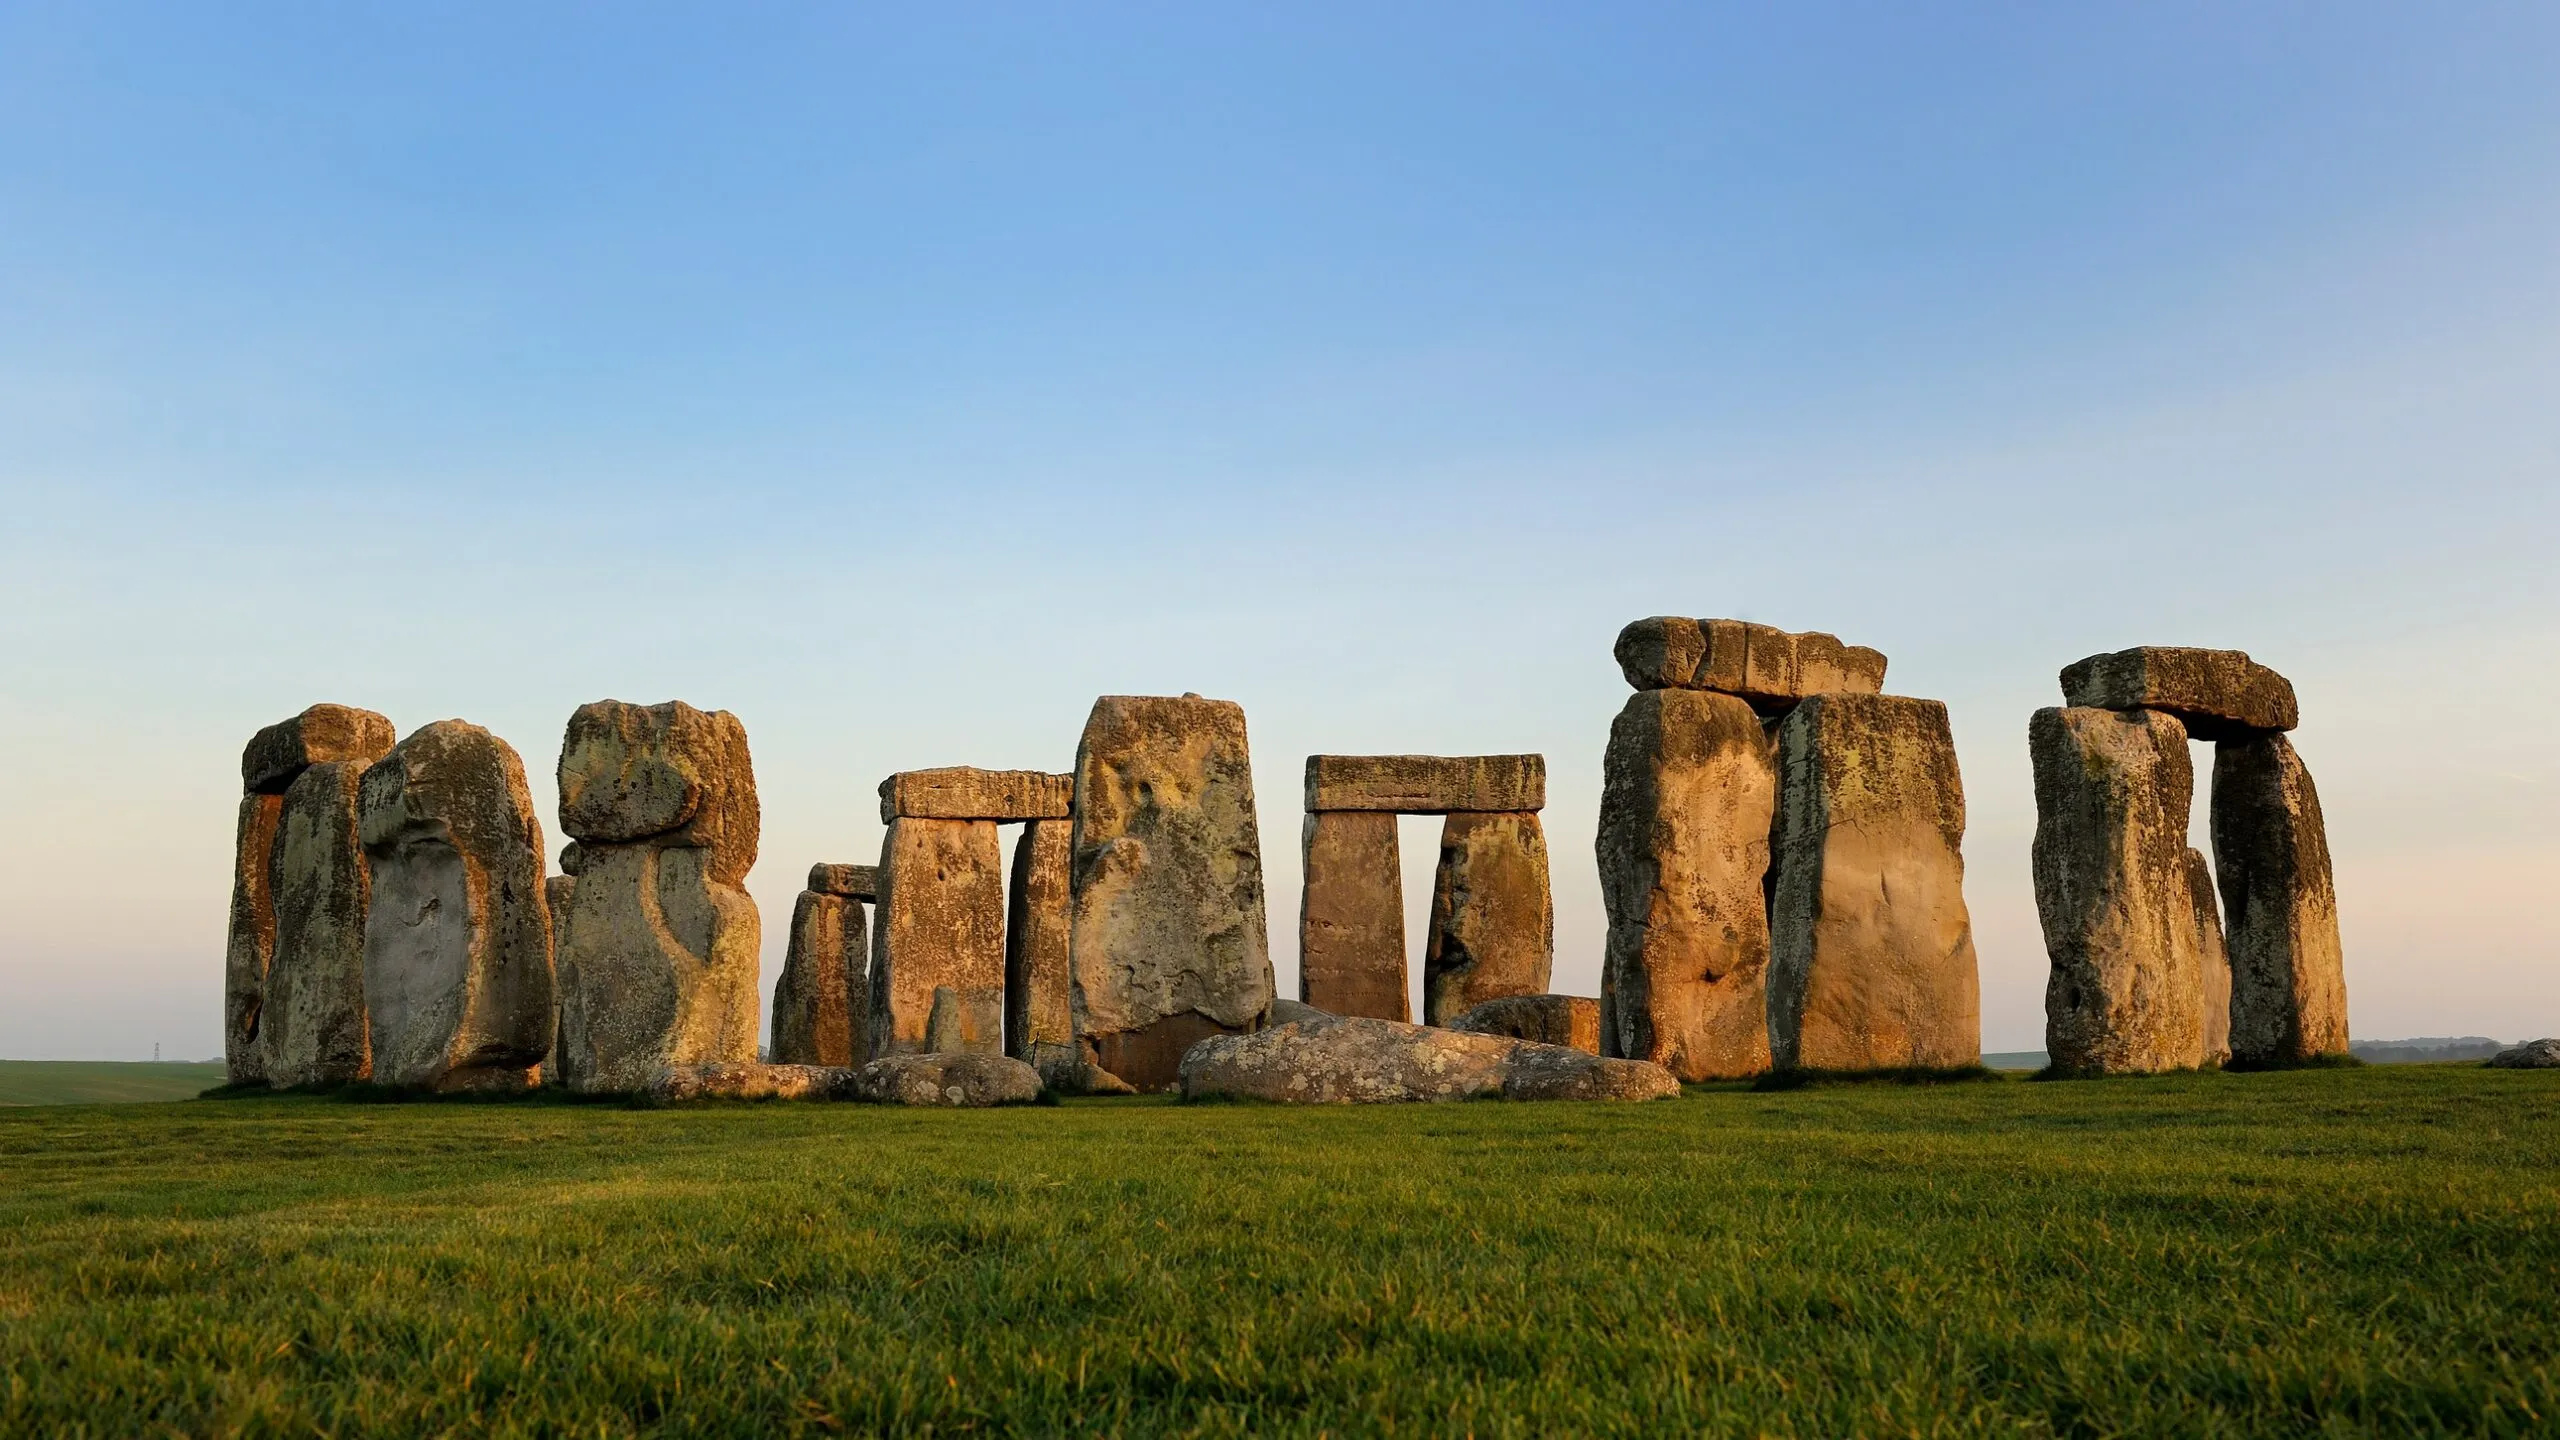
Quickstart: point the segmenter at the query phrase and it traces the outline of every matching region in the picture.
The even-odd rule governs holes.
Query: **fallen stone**
[[[1632,696],[1614,723],[1605,762],[1597,851],[1608,929],[1601,1001],[1602,1053],[1659,1062],[1684,1081],[1756,1075],[1770,1065],[1764,994],[1770,945],[1764,891],[1775,790],[1774,765],[1760,719],[1747,703],[1733,696],[1686,690],[1652,690]]]
[[[2165,712],[2050,707],[2036,712],[2029,729],[2038,819],[2032,852],[2035,894],[2051,967],[2046,999],[2048,1052],[2055,1071],[2065,1074],[2133,1073],[2196,1068],[2205,1061],[2204,982],[2196,935],[2186,836],[2192,792],[2192,771],[2183,724]]]
[[[891,821],[883,840],[870,983],[868,1055],[875,1057],[932,1049],[927,1035],[938,988],[1001,996],[1004,977],[1004,872],[997,826],[995,822],[905,817]],[[994,1025],[1001,1026],[1001,1000]]]
[[[1365,1016],[1402,1022],[1410,1018],[1397,815],[1385,812],[1329,811],[1307,813],[1302,824],[1303,882],[1300,916],[1300,999],[1333,1014]]]
[[[2544,1038],[2503,1050],[2481,1063],[2490,1068],[2560,1068],[2560,1038]]]
[[[865,902],[875,902],[878,894],[877,867],[872,865],[820,863],[811,867],[806,886],[809,891],[819,894]]]
[[[1072,826],[1064,820],[1035,820],[1026,824],[1014,848],[1007,904],[1003,997],[1005,1053],[1040,1068],[1045,1061],[1081,1056],[1074,1039],[1070,965],[1070,934],[1072,919]]]
[[[1424,963],[1425,1019],[1441,1026],[1486,1000],[1545,993],[1550,983],[1554,950],[1553,911],[1547,850],[1541,824],[1536,814],[1451,813],[1444,822]]]
[[[363,992],[371,1034],[374,1081],[391,1086],[462,1090],[521,1088],[554,1042],[554,946],[545,892],[544,841],[520,758],[486,728],[447,719],[417,729],[368,770],[361,781],[361,837],[373,881],[364,937]]]
[[[1875,693],[1881,690],[1887,658],[1871,648],[1846,645],[1824,632],[1788,632],[1757,623],[1725,619],[1694,620],[1676,617],[1651,617],[1625,626],[1616,642],[1615,655],[1629,684],[1640,691],[1667,689],[1707,690],[1740,696],[1764,711],[1780,712],[1809,695],[1820,693]]]
[[[1274,1000],[1265,1020],[1266,1027],[1308,1020],[1328,1020],[1342,1017],[1338,1014],[1301,1001],[1281,997]]]
[[[1440,1028],[1354,1017],[1293,1022],[1245,1035],[1221,1035],[1204,1040],[1186,1054],[1179,1069],[1184,1098],[1241,1098],[1300,1104],[1393,1103],[1502,1096],[1518,1099],[1648,1099],[1678,1094],[1678,1083],[1665,1069],[1645,1062],[1595,1057],[1569,1048]]]
[[[303,769],[283,795],[269,880],[275,919],[275,942],[259,1024],[263,1069],[269,1083],[280,1088],[340,1084],[367,1078],[372,1073],[365,993],[364,952],[371,883],[359,833],[360,787],[368,761],[319,762]]]
[[[843,1068],[868,1058],[868,935],[861,901],[812,889],[797,896],[784,966],[775,986],[768,1051],[774,1063]]]
[[[1043,1085],[1039,1073],[1026,1063],[998,1054],[965,1053],[961,1054],[903,1054],[875,1058],[856,1073],[852,1088],[856,1098],[873,1103],[919,1106],[980,1107],[1028,1103],[1037,1099]]]
[[[1978,966],[1963,888],[1964,795],[1946,709],[1939,701],[1842,692],[1808,697],[1777,726],[1779,787],[1773,834],[1768,1001],[1769,1040],[1773,1067],[1834,1072],[1972,1067],[1981,1058]]]
[[[234,880],[226,938],[224,1039],[227,1084],[259,1084],[267,1081],[260,1023],[275,940],[275,921],[271,877],[277,828],[283,804],[282,794],[252,793],[242,798],[237,821]]]
[[[2222,928],[2215,879],[2203,853],[2190,847],[2187,852],[2192,935],[2199,961],[2203,996],[2203,1064],[2221,1066],[2231,1059],[2230,1036],[2232,974]]]
[[[2239,651],[2173,647],[2139,647],[2085,658],[2061,671],[2061,686],[2068,706],[2122,710],[2147,708],[2179,716],[2191,739],[2218,741],[2294,729],[2299,723],[2297,700],[2290,681]]]
[[[671,1067],[661,1071],[645,1088],[645,1093],[659,1101],[678,1102],[714,1099],[841,1101],[862,1099],[858,1084],[859,1071],[853,1068],[796,1063],[738,1062]]]
[[[2231,979],[2229,1036],[2232,1064],[2243,1066],[2288,1065],[2349,1050],[2348,1008],[2331,862],[2317,790],[2289,741],[2277,733],[2218,743],[2211,800],[2212,842],[2223,902]]]
[[[756,859],[760,818],[751,759],[743,726],[727,711],[704,712],[676,700],[648,707],[608,699],[579,707],[568,724],[557,775],[563,829],[585,845],[646,843],[702,849],[702,872],[714,883],[738,887]]]
[[[1544,809],[1546,769],[1542,754],[1455,757],[1412,755],[1309,755],[1305,771],[1305,807],[1308,812],[1367,812],[1413,814],[1445,814],[1455,812],[1534,812]]]
[[[1072,1050],[1062,1053],[1049,1053],[1035,1066],[1045,1086],[1056,1094],[1086,1096],[1129,1095],[1138,1093],[1134,1087],[1109,1072],[1091,1064]]]
[[[1075,801],[1071,962],[1075,1032],[1089,1059],[1145,1092],[1171,1088],[1187,1048],[1208,1035],[1248,1030],[1260,1023],[1276,994],[1267,938],[1262,871],[1245,718],[1240,705],[1199,698],[1106,696],[1096,701],[1079,744]]]
[[[296,716],[259,730],[245,747],[242,760],[243,787],[247,793],[282,794],[302,771],[314,764],[332,762],[371,764],[391,749],[396,736],[391,721],[378,713],[346,706],[319,703]]]
[[[1558,994],[1539,994],[1499,998],[1479,1004],[1451,1020],[1447,1028],[1464,1032],[1493,1035],[1557,1045],[1595,1055],[1601,1054],[1599,1003],[1596,999]]]
[[[879,787],[883,824],[902,818],[918,818],[1007,822],[1069,818],[1074,776],[1031,771],[989,771],[966,766],[893,773]]]

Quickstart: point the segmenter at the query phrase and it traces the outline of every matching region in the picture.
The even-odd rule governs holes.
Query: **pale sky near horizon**
[[[881,776],[943,763],[1064,769],[1095,694],[1198,691],[1241,701],[1253,731],[1274,963],[1294,993],[1300,767],[1310,751],[1547,754],[1561,989],[1596,994],[1602,925],[1592,844],[1619,625],[1642,614],[1738,615],[1882,648],[1891,690],[1948,701],[1969,795],[1968,876],[1990,1050],[2041,1047],[2045,963],[2029,886],[2026,724],[2069,660],[2139,642],[2243,647],[2295,680],[2334,852],[2357,1035],[2560,1033],[2560,681],[2560,6],[2518,5],[541,7],[0,4],[0,750],[11,762],[0,848],[0,1057],[216,1056],[238,749],[253,730],[319,699],[488,725],[522,751],[556,853],[551,770],[570,709],[603,696],[731,709],[747,725],[761,786],[767,990],[807,864],[875,857]],[[1415,953],[1436,822],[1407,822]]]

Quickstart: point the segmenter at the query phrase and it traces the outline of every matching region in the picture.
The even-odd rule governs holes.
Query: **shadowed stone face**
[[[227,1082],[234,1085],[260,1083],[267,1079],[259,1031],[275,939],[275,920],[270,876],[276,834],[283,803],[282,794],[254,793],[242,797],[237,823],[234,884],[229,916],[225,964],[225,1053]]]
[[[1027,822],[1014,850],[1005,936],[1005,1053],[1047,1071],[1079,1057],[1074,1042],[1069,951],[1072,916],[1072,826],[1067,820],[1046,819]]]
[[[2348,1050],[2347,1000],[2330,859],[2318,797],[2308,772],[2285,737],[2272,734],[2217,744],[2211,807],[2212,840],[2227,920],[2231,989],[2230,1047],[2234,1064],[2287,1064]]]
[[[770,1051],[774,1064],[844,1067],[868,1057],[868,935],[862,902],[809,889],[797,898],[785,963],[774,992]]]
[[[926,1051],[936,990],[946,987],[1001,996],[1004,976],[1004,875],[998,828],[995,822],[902,817],[891,822],[884,837],[878,876],[880,893],[871,974],[869,1054],[874,1057]]]
[[[1356,1015],[1402,1022],[1410,1018],[1397,819],[1393,812],[1330,811],[1306,814],[1303,823],[1300,1001],[1336,1015]]]
[[[1596,1055],[1601,1053],[1599,1003],[1593,998],[1552,994],[1498,998],[1476,1006],[1451,1021],[1448,1028],[1466,1032],[1504,1036],[1564,1046]]]
[[[276,940],[259,1024],[263,1063],[268,1082],[281,1087],[346,1083],[372,1073],[364,983],[364,943],[372,884],[359,836],[359,789],[367,766],[365,761],[315,763],[301,771],[283,796],[270,872]]]
[[[1180,1062],[1180,1085],[1186,1098],[1232,1097],[1300,1104],[1399,1103],[1502,1097],[1506,1099],[1641,1100],[1677,1096],[1679,1083],[1659,1065],[1500,1036],[1369,1019],[1324,1017],[1295,1021],[1250,1034],[1217,1036],[1193,1048]]]
[[[2191,847],[2186,851],[2194,943],[2198,955],[2203,992],[2204,1063],[2221,1066],[2231,1058],[2230,1023],[2232,1003],[2232,974],[2223,933],[2214,877],[2204,855]]]
[[[388,718],[371,711],[333,704],[312,705],[297,716],[260,730],[243,750],[242,771],[245,792],[282,794],[302,771],[317,763],[350,762],[362,766],[378,760],[394,746],[394,729]]]
[[[1778,726],[1779,786],[1771,909],[1772,950],[1768,1006],[1772,1063],[1780,1068],[1837,1071],[1971,1066],[1980,1061],[1979,981],[1963,885],[1964,798],[1944,704],[1883,695],[1825,694],[1807,698]]]
[[[2292,730],[2299,722],[2294,688],[2286,678],[2238,651],[2174,647],[2140,647],[2083,659],[2061,671],[2061,685],[2068,706],[2119,710],[2144,709],[2164,711],[2180,718],[2190,738],[2201,740],[2241,739],[2264,732]]]
[[[1425,959],[1426,1020],[1443,1026],[1484,1001],[1547,991],[1553,962],[1553,914],[1547,850],[1540,821],[1535,814],[1452,813],[1444,822]]]

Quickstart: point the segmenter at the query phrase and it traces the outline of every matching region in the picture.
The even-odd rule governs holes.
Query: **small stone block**
[[[242,763],[244,793],[283,793],[302,771],[317,763],[351,762],[367,766],[390,751],[396,738],[391,721],[375,712],[334,704],[317,704],[294,717],[259,730],[244,748]]]

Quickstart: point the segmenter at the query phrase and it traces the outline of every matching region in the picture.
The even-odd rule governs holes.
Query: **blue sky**
[[[1949,701],[1973,811],[1967,850],[1992,1049],[2040,1045],[2044,964],[2027,879],[2026,719],[2076,657],[2137,642],[2240,646],[2294,677],[2336,849],[2357,1034],[2560,1032],[2560,767],[2549,739],[2560,694],[2560,13],[2547,5],[964,7],[63,6],[0,2],[0,746],[14,759],[0,873],[0,1055],[214,1054],[237,747],[254,728],[321,698],[488,724],[523,751],[548,822],[559,727],[582,700],[683,698],[743,717],[762,780],[768,980],[805,865],[877,850],[872,788],[889,770],[955,763],[1064,768],[1095,693],[1200,691],[1243,701],[1254,726],[1275,959],[1294,976],[1298,768],[1310,750],[1544,751],[1551,761],[1561,989],[1595,990],[1601,925],[1591,847],[1619,624],[1643,614],[1743,615],[1885,649],[1891,689]],[[1407,878],[1421,907],[1432,828],[1409,821]]]

